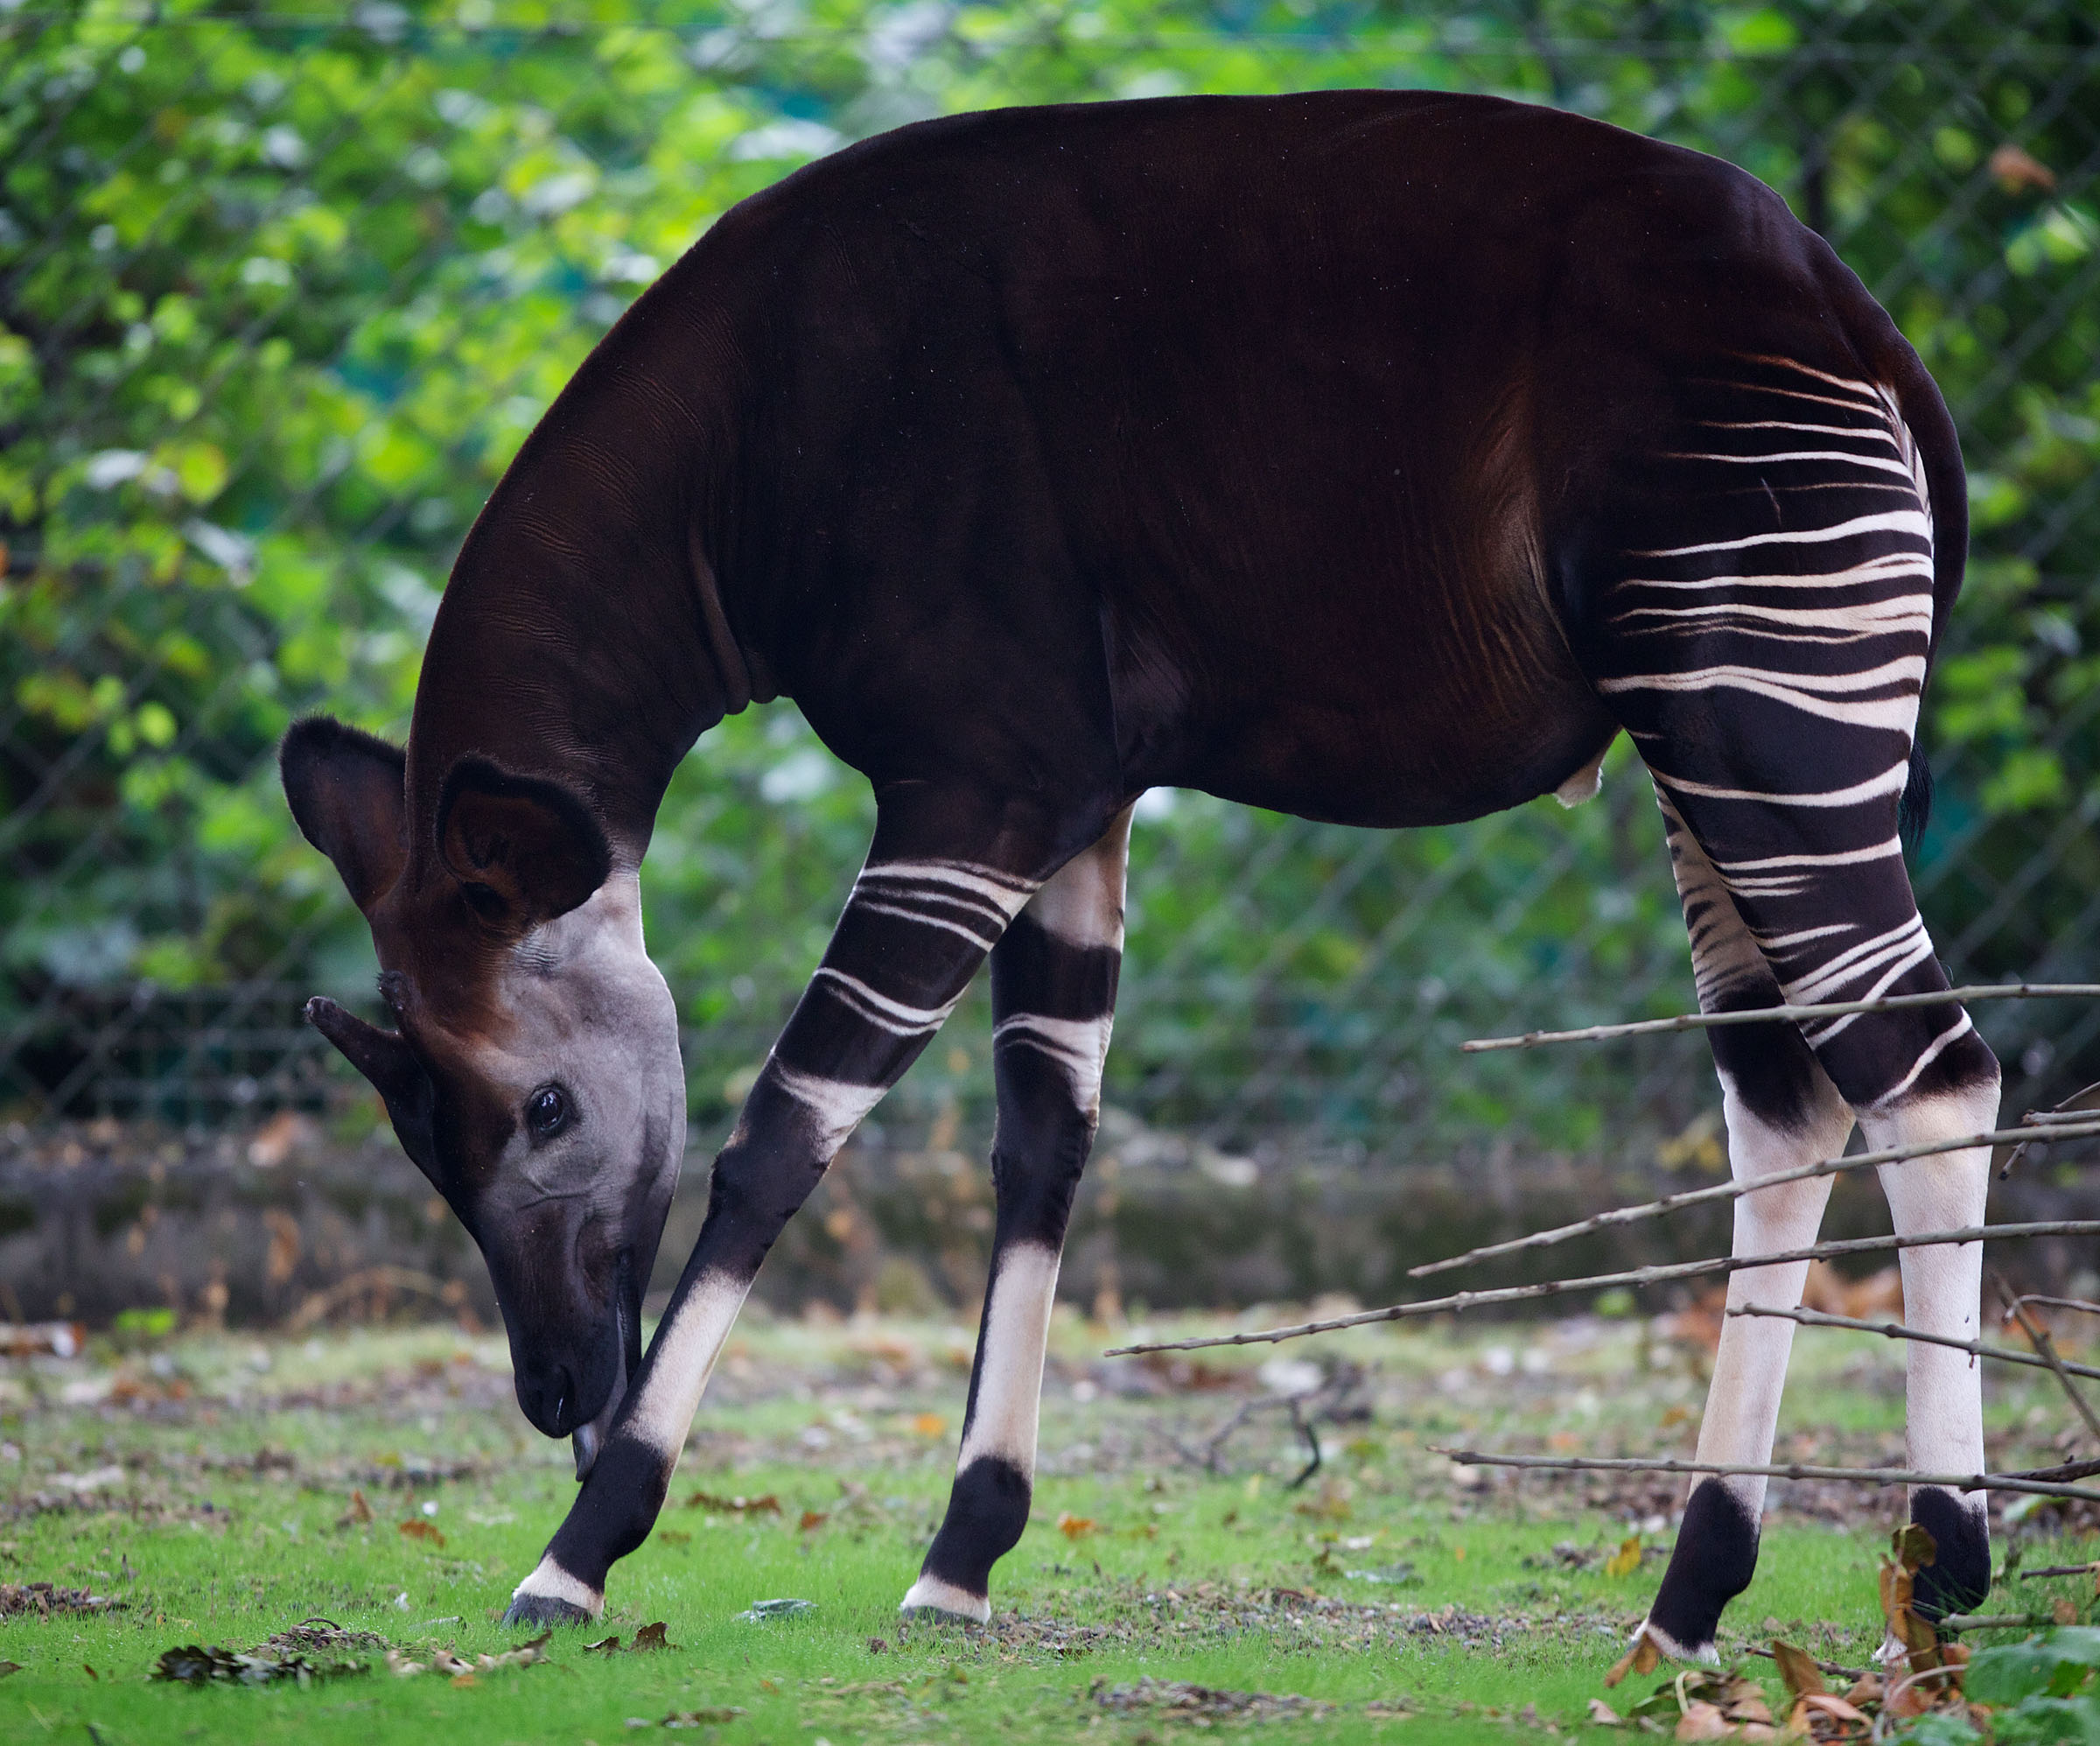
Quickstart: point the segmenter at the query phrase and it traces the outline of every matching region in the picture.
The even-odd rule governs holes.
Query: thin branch
[[[2021,984],[1968,985],[1942,992],[1886,996],[1864,1000],[1732,1010],[1721,1013],[1683,1014],[1663,1019],[1594,1026],[1558,1032],[1534,1031],[1517,1035],[1471,1040],[1461,1043],[1463,1052],[1476,1053],[1535,1047],[1553,1043],[1613,1039],[1782,1020],[1796,1022],[1963,1002],[2025,998],[2100,998],[2100,984]]]
[[[2100,1418],[2073,1381],[2048,1331],[2030,1315],[2000,1273],[1994,1267],[1990,1275],[1994,1288],[2007,1307],[2008,1318],[2015,1320],[2038,1353],[2055,1376],[2096,1444],[2100,1444]]]
[[[2087,1574],[2100,1571],[2100,1561],[2076,1565],[2043,1567],[2032,1570],[2020,1570],[2013,1573],[2013,1580],[2022,1581]]]
[[[1655,1265],[1609,1273],[1502,1288],[1466,1292],[1286,1327],[1169,1342],[1148,1343],[1107,1350],[1107,1357],[1276,1343],[1316,1334],[1436,1314],[1460,1314],[1470,1309],[1619,1287],[1636,1288],[1701,1276],[1797,1262],[1913,1248],[2043,1237],[2100,1235],[2100,1220],[2062,1220],[1967,1227],[1936,1232],[1829,1241],[1789,1251]]]
[[[2028,1629],[2052,1625],[2055,1621],[2049,1616],[2027,1614],[1992,1616],[1950,1614],[1936,1621],[1936,1628],[1943,1633],[1956,1634],[1981,1630]]]
[[[1558,1244],[1602,1230],[1648,1219],[1693,1206],[1736,1199],[1773,1187],[1856,1169],[1985,1146],[1998,1146],[2022,1137],[2024,1130],[2015,1128],[1984,1132],[1942,1141],[1926,1142],[1824,1160],[1766,1175],[1753,1182],[1731,1182],[1667,1196],[1651,1202],[1608,1210],[1564,1226],[1475,1248],[1458,1256],[1410,1267],[1406,1276],[1418,1279],[1493,1259]],[[2051,1140],[2100,1136],[2100,1118],[2089,1118],[2083,1126],[2050,1133]]]
[[[2023,1304],[2034,1304],[2067,1309],[2093,1315],[2100,1315],[2100,1304],[2090,1301],[2034,1294],[2023,1294],[2018,1301]]]
[[[1724,1313],[1730,1317],[1746,1316],[1790,1320],[1804,1326],[1836,1329],[1871,1333],[1888,1337],[1946,1347],[1984,1358],[2038,1368],[2048,1368],[2048,1362],[2038,1355],[1979,1342],[1938,1335],[1891,1322],[1874,1322],[1808,1309],[1757,1306],[1729,1307]],[[2063,1367],[2073,1374],[2100,1381],[2100,1369],[2066,1363]]]
[[[1802,1464],[1704,1462],[1697,1460],[1515,1455],[1432,1448],[1429,1453],[1444,1455],[1460,1465],[1558,1470],[1644,1472],[1778,1477],[1794,1480],[1824,1480],[1882,1486],[1935,1486],[1966,1492],[1980,1490],[2012,1491],[2100,1503],[2100,1490],[2054,1482],[2030,1480],[2009,1474],[1948,1475],[1896,1469],[1867,1469]]]
[[[2050,1110],[2028,1110],[2023,1118],[2023,1124],[2035,1128],[2060,1128],[2085,1120],[2096,1110],[2100,1110],[2100,1083],[2086,1086]],[[2014,1167],[2022,1161],[2034,1144],[2048,1144],[2047,1139],[2029,1138],[2014,1146],[1997,1171],[1999,1181],[2008,1179]]]

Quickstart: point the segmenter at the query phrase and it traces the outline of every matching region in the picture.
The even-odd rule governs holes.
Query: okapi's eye
[[[566,1095],[559,1086],[546,1085],[535,1091],[528,1100],[525,1114],[528,1125],[535,1139],[544,1140],[553,1137],[565,1128],[571,1118],[571,1106]]]

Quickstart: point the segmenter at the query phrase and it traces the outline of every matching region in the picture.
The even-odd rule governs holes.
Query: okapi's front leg
[[[765,1255],[858,1123],[904,1072],[954,1006],[984,957],[1038,887],[1040,874],[1029,846],[992,835],[987,859],[954,859],[928,852],[928,835],[886,817],[823,959],[748,1096],[737,1127],[714,1165],[709,1209],[700,1237],[597,1462],[536,1569],[514,1591],[508,1623],[578,1622],[599,1614],[609,1567],[640,1544],[654,1525],[711,1368]]]
[[[1124,877],[1130,817],[1127,809],[1093,849],[1076,858],[1043,887],[992,952],[998,1121],[991,1159],[997,1207],[994,1252],[953,1489],[946,1517],[901,1610],[932,1610],[982,1623],[990,1617],[989,1576],[993,1563],[1018,1542],[1029,1517],[1046,1341],[1064,1237],[1073,1197],[1098,1124],[1100,1092],[1121,959]]]

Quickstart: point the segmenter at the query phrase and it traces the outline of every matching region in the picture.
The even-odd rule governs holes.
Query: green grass
[[[1661,1574],[1659,1556],[1616,1578],[1592,1553],[1635,1534],[1659,1549],[1671,1488],[1653,1479],[1460,1475],[1428,1446],[1578,1447],[1593,1452],[1689,1448],[1703,1391],[1699,1356],[1621,1322],[1371,1331],[1285,1355],[1364,1364],[1368,1420],[1326,1429],[1324,1471],[1299,1491],[1286,1485],[1304,1456],[1279,1415],[1257,1419],[1228,1444],[1218,1475],[1184,1458],[1244,1399],[1261,1352],[1180,1374],[1096,1363],[1103,1335],[1060,1315],[1033,1522],[997,1574],[990,1630],[900,1623],[895,1612],[943,1502],[967,1365],[968,1334],[942,1325],[747,1322],[724,1363],[655,1537],[614,1572],[603,1627],[556,1635],[546,1664],[480,1673],[471,1684],[376,1672],[311,1686],[190,1689],[148,1680],[162,1651],[188,1642],[244,1649],[311,1615],[381,1635],[416,1657],[443,1644],[468,1658],[518,1642],[493,1621],[573,1495],[566,1451],[534,1437],[510,1403],[502,1342],[440,1329],[359,1331],[308,1342],[214,1336],[0,1373],[0,1582],[55,1581],[122,1600],[121,1611],[1,1620],[0,1740],[386,1742],[409,1740],[612,1742],[676,1712],[744,1711],[694,1732],[729,1742],[1159,1742],[1195,1726],[1100,1698],[1144,1677],[1315,1700],[1334,1708],[1259,1723],[1265,1741],[1508,1740],[1520,1712],[1574,1734]],[[1739,1644],[1762,1639],[1769,1619],[1822,1657],[1860,1665],[1875,1644],[1874,1560],[1899,1505],[1894,1494],[1800,1490],[1768,1525],[1758,1581],[1729,1615]],[[1804,1336],[1781,1438],[1785,1454],[1875,1462],[1900,1451],[1900,1354],[1881,1342]],[[2062,1414],[2046,1377],[1991,1381],[1994,1458],[2049,1459]],[[674,1649],[657,1654],[587,1655],[584,1643],[662,1619]],[[751,1624],[736,1615],[780,1595],[816,1602],[805,1616]],[[778,1498],[779,1513],[685,1502],[694,1493]],[[1404,1564],[1414,1576],[1402,1587],[1348,1574]],[[2076,1537],[2029,1563],[2092,1555]],[[342,1525],[359,1491],[374,1519]],[[402,1522],[427,1523],[444,1540],[403,1535]],[[2063,1538],[2045,1512],[2021,1531]],[[1117,1394],[1134,1373],[1158,1392]]]

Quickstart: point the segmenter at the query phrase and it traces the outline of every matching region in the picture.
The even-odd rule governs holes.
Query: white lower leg
[[[1042,1377],[1060,1262],[1059,1252],[1038,1242],[1014,1243],[999,1255],[985,1314],[975,1395],[958,1455],[956,1485],[947,1518],[920,1575],[900,1604],[902,1611],[927,1609],[984,1623],[990,1616],[988,1578],[990,1566],[1018,1538],[1025,1521],[1037,1448]]]
[[[1668,1574],[1644,1628],[1660,1649],[1681,1658],[1712,1659],[1716,1653],[1712,1633],[1724,1605],[1749,1581],[1767,1484],[1762,1476],[1726,1476],[1696,1483]],[[1769,1460],[1795,1324],[1779,1318],[1726,1317],[1696,1450],[1700,1462],[1755,1464]],[[1852,1118],[1832,1089],[1796,1129],[1774,1126],[1744,1107],[1727,1076],[1722,1076],[1732,1170],[1739,1182],[1746,1182],[1841,1151]],[[1732,1254],[1745,1256],[1802,1247],[1815,1240],[1831,1185],[1828,1178],[1784,1184],[1743,1196],[1735,1203]],[[1740,1270],[1729,1280],[1726,1307],[1795,1308],[1802,1299],[1806,1262]]]
[[[1965,1475],[1984,1471],[1979,1361],[1950,1349],[1910,1341],[1907,1345],[1908,1458],[1914,1469]],[[1984,1220],[1990,1165],[1988,1148],[1974,1148],[1886,1165],[1880,1173],[1897,1234],[1976,1226]],[[1921,1598],[1938,1606],[1966,1607],[1988,1590],[1990,1558],[1985,1507],[1982,1495],[1922,1488],[1911,1495],[1911,1518],[1931,1531],[1942,1553],[1920,1577]],[[1980,1333],[1981,1244],[1900,1251],[1905,1322],[1923,1331],[1971,1341]],[[1989,1130],[1996,1120],[1999,1088],[1994,1080],[1956,1093],[1915,1101],[1894,1111],[1862,1115],[1862,1130],[1870,1146],[1880,1149]]]

